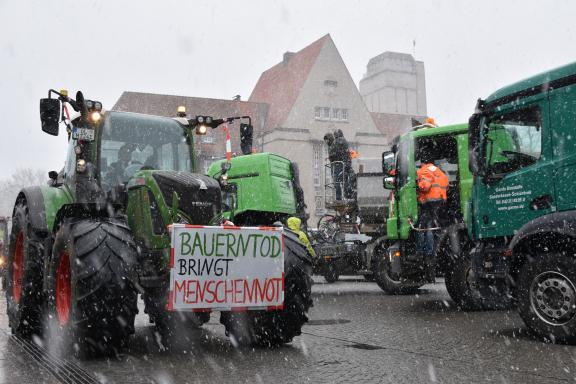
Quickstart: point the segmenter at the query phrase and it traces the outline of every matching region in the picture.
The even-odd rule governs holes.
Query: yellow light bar
[[[68,95],[68,90],[66,89],[61,89],[60,92],[61,95],[67,97]]]

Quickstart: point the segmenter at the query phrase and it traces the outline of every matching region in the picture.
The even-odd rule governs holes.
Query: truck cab
[[[426,125],[417,127],[400,137],[394,151],[383,153],[383,171],[390,176],[384,181],[385,187],[394,191],[387,221],[387,227],[389,274],[388,278],[409,286],[420,286],[426,282],[424,274],[424,261],[416,252],[415,246],[417,229],[415,227],[419,214],[417,200],[417,170],[422,164],[420,157],[424,150],[432,154],[434,162],[449,178],[449,184],[446,203],[439,214],[440,227],[435,231],[436,245],[436,274],[445,276],[449,271],[451,264],[449,259],[452,255],[451,236],[458,235],[463,231],[469,212],[468,205],[472,188],[472,178],[468,166],[468,126],[464,124],[438,127]],[[390,153],[394,153],[393,159]]]
[[[576,201],[573,176],[576,166],[576,62],[532,77],[500,89],[484,100],[479,100],[475,112],[470,119],[470,167],[474,174],[472,213],[469,218],[469,234],[479,245],[473,256],[474,271],[478,279],[508,280],[518,304],[520,315],[528,326],[539,335],[550,340],[563,341],[576,341],[576,270],[574,266],[574,254],[576,235]]]

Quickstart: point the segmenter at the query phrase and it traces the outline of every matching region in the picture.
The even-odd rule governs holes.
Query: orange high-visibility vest
[[[449,181],[447,175],[438,167],[430,163],[426,163],[419,168],[417,172],[418,184],[418,202],[424,202],[432,200],[446,200]]]

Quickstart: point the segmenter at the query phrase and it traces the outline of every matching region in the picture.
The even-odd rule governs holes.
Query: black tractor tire
[[[572,255],[568,256],[561,253],[547,253],[534,258],[529,258],[523,266],[518,277],[518,310],[521,317],[530,330],[538,336],[548,341],[560,343],[576,344],[576,261]]]
[[[191,336],[190,330],[197,329],[210,320],[210,312],[172,312],[167,309],[169,287],[167,283],[160,288],[147,289],[143,296],[145,304],[145,312],[149,315],[150,321],[154,323],[157,331],[156,340],[161,350],[169,349],[182,346],[184,347],[189,346],[193,341]]]
[[[24,337],[29,337],[35,334],[40,336],[42,332],[42,305],[44,297],[42,293],[43,265],[43,257],[44,249],[42,240],[30,225],[28,208],[25,200],[20,199],[14,209],[7,264],[6,281],[7,312],[10,326],[12,333]]]
[[[340,272],[335,262],[330,261],[326,261],[323,267],[322,274],[324,278],[327,283],[334,283],[339,280]]]
[[[392,295],[408,295],[417,293],[421,285],[410,285],[403,283],[396,278],[393,277],[390,271],[390,264],[387,257],[383,254],[376,255],[376,257],[373,277],[378,286],[386,293]]]
[[[222,312],[220,322],[224,325],[233,345],[239,347],[253,346],[266,347],[272,347],[291,342],[294,337],[300,335],[302,327],[308,320],[307,313],[313,303],[311,297],[312,275],[312,260],[306,251],[305,247],[299,242],[297,237],[285,235],[285,258],[284,262],[285,280],[284,305],[281,310],[236,312]]]
[[[72,346],[74,354],[83,357],[113,354],[127,346],[130,335],[134,333],[134,321],[138,310],[135,284],[137,280],[137,249],[127,224],[124,220],[111,218],[90,218],[65,220],[57,231],[51,257],[46,271],[48,299],[46,305],[46,328],[50,345],[58,345],[65,352]]]

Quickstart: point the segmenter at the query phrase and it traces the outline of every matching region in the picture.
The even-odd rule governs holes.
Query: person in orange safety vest
[[[417,172],[417,197],[419,208],[419,213],[417,225],[418,230],[416,238],[416,249],[417,255],[423,257],[426,270],[426,277],[429,282],[435,282],[435,230],[439,227],[438,214],[443,207],[446,201],[449,182],[447,175],[437,166],[434,163],[432,157],[427,149],[423,149],[420,156],[422,164]]]

